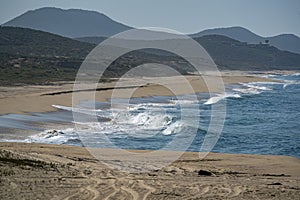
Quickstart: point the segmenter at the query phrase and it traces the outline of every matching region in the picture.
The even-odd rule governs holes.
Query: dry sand
[[[285,156],[237,155],[211,153],[204,159],[200,161],[197,153],[185,153],[181,158],[170,165],[159,170],[155,170],[145,173],[130,173],[108,168],[89,154],[85,148],[59,145],[12,143],[0,143],[0,199],[128,199],[247,199],[300,199],[300,159]],[[106,149],[100,150],[110,152]],[[200,169],[203,173],[199,174]],[[134,151],[142,153],[142,151]]]
[[[73,83],[57,83],[52,86],[33,86],[11,87],[0,87],[0,114],[35,112],[41,112],[54,111],[57,109],[51,106],[56,105],[72,106],[72,95]],[[99,84],[98,88],[104,89],[96,92],[96,100],[101,101],[106,101],[106,99],[111,97],[113,91],[118,94],[114,97],[126,97],[132,90],[132,88],[120,88],[124,85],[132,87],[136,89],[132,96],[133,97],[139,97],[157,95],[172,96],[175,94],[166,88],[171,87],[176,88],[176,95],[189,93],[184,86],[185,86],[184,82],[177,77],[166,77],[162,78],[144,78],[138,79],[128,78],[119,82],[120,86],[114,89],[116,82]],[[236,72],[235,74],[227,72],[222,77],[225,84],[245,82],[266,81],[270,81],[270,79],[255,76],[243,73]],[[189,81],[195,92],[209,92],[203,79],[198,76],[187,76],[187,80]],[[205,76],[206,81],[211,81],[213,86],[214,76]],[[162,80],[166,87],[152,83]],[[220,91],[217,85],[210,91],[215,92]],[[86,92],[81,92],[78,94],[84,96]],[[144,83],[149,83],[145,87]],[[50,95],[54,93],[56,95]]]

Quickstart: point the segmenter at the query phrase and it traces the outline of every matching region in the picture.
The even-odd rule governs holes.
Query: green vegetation
[[[84,38],[85,43],[79,41],[44,32],[24,28],[8,27],[0,27],[0,85],[39,84],[50,84],[55,81],[69,81],[74,80],[78,69],[84,59],[92,49],[97,45],[92,42],[99,42],[105,38]],[[237,41],[224,36],[214,35],[200,37],[195,39],[207,50],[221,70],[300,70],[300,55],[298,54],[280,50],[267,44],[248,44]],[[130,69],[145,63],[158,63],[170,66],[177,70],[183,74],[187,74],[195,70],[183,59],[171,53],[160,50],[152,49],[144,49],[125,54],[112,63],[110,67],[104,73],[104,78],[113,77],[119,77]],[[152,41],[156,43],[161,41]]]
[[[197,41],[206,49],[220,69],[227,70],[300,70],[300,54],[293,53],[286,51],[282,51],[268,44],[249,44],[237,41],[224,36],[216,35],[211,35],[195,38],[196,42]]]
[[[5,53],[16,55],[25,56],[43,57],[66,58],[77,58],[84,59],[91,50],[95,45],[82,42],[79,42],[75,40],[53,34],[45,32],[24,28],[10,27],[0,27],[0,52]]]
[[[72,60],[73,65],[70,67],[71,60],[67,58],[56,59],[58,58],[40,57],[34,57],[20,56],[2,53],[0,53],[0,85],[6,85],[29,84],[49,84],[54,81],[58,81],[65,80],[65,81],[74,80],[77,71],[75,67],[81,65],[81,60]]]
[[[300,54],[280,50],[270,45],[268,40],[263,43],[259,44],[250,44],[229,38],[225,36],[219,35],[206,35],[204,36],[192,38],[202,45],[205,49],[210,55],[218,66],[220,70],[256,70],[260,71],[273,70],[300,70]],[[162,60],[162,56],[166,57],[167,55],[169,60],[174,59],[178,65],[177,65],[180,69],[185,70],[187,63],[178,60],[175,55],[165,53],[161,51],[157,50],[152,50],[150,51],[146,51],[148,57],[144,58],[153,57],[152,54],[161,56],[158,58],[156,57],[157,61]],[[77,38],[77,40],[97,44],[103,41],[106,38],[100,37],[84,37],[82,38]],[[158,41],[152,41],[155,42],[160,42]],[[181,63],[180,65],[177,63]]]
[[[81,42],[45,32],[22,28],[8,27],[0,27],[0,85],[32,84],[49,84],[54,81],[65,81],[74,80],[77,70],[88,53],[93,49],[95,45]]]

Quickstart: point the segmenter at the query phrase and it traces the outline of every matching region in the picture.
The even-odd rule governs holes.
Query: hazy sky
[[[209,28],[236,26],[241,26],[247,28],[256,33],[263,36],[271,36],[282,33],[293,33],[300,36],[300,0],[202,0],[113,0],[0,0],[0,22],[1,24],[25,12],[25,11],[47,6],[65,8],[78,8],[98,11],[105,14],[115,20],[133,27],[161,27],[173,29],[180,32],[187,33],[194,33]]]

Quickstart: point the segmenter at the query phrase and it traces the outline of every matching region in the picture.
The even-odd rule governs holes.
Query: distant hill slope
[[[220,69],[245,70],[276,70],[274,69],[283,70],[300,70],[300,54],[292,53],[293,52],[282,51],[274,47],[267,44],[249,44],[238,41],[225,36],[219,35],[209,35],[200,37],[193,38],[198,42],[204,47],[211,56]],[[97,44],[106,39],[102,37],[86,37],[84,38],[76,38],[81,41]],[[162,52],[156,52],[152,50],[146,52],[158,55],[161,54],[162,56]],[[160,42],[158,41],[152,41],[155,42]]]
[[[255,43],[264,42],[263,38],[250,31],[247,29],[240,27],[230,27],[228,28],[223,28],[209,29],[190,35],[192,37],[199,37],[209,35],[221,35],[229,37],[233,39],[238,40],[244,42],[251,43]]]
[[[95,45],[90,44],[82,42],[50,33],[35,30],[26,28],[10,27],[0,26],[0,52],[3,52],[11,54],[19,55],[34,56],[53,57],[57,56],[64,57],[85,58],[86,56],[91,50]]]
[[[197,41],[204,47],[211,56],[220,69],[245,70],[300,70],[300,54],[280,50],[275,47],[265,44],[249,44],[245,43],[229,38],[225,36],[217,35],[208,35],[197,38],[193,38]]]
[[[12,27],[2,26],[4,27],[0,27],[0,85],[31,84],[49,84],[54,81],[63,81],[74,80],[77,72],[83,60],[96,45],[75,40],[50,33],[26,28]],[[105,73],[101,81],[106,81],[106,77],[118,77],[132,68],[147,63],[160,62],[172,66],[184,74],[188,72],[185,70],[189,67],[187,64],[180,66],[178,61],[182,61],[182,59],[171,56],[162,56],[160,55],[137,51],[122,56],[112,63]]]
[[[278,48],[282,50],[284,50],[292,52],[299,53],[300,55],[300,38],[292,34],[282,34],[277,36],[265,38],[265,39],[269,40],[269,44]]]
[[[101,37],[107,37],[134,28],[115,21],[105,15],[95,11],[91,11],[76,9],[72,9],[66,10],[58,8],[46,7],[27,12],[3,24],[3,26],[9,26],[29,28],[61,35],[66,37],[87,39],[94,36]],[[190,35],[195,38],[208,35],[223,35],[239,41],[254,44],[265,43],[266,39],[270,45],[278,48],[279,49],[297,53],[300,53],[300,38],[292,34],[283,34],[272,37],[262,37],[242,27],[230,27],[226,28],[209,29]]]
[[[27,84],[48,84],[52,81],[61,81],[74,80],[78,69],[84,59],[91,50],[97,45],[92,42],[98,42],[104,39],[103,37],[89,38],[91,43],[82,42],[45,32],[26,28],[8,27],[0,27],[0,85]],[[207,50],[221,70],[300,70],[300,54],[283,51],[271,46],[263,44],[248,44],[240,42],[224,36],[216,35],[210,35],[201,37],[195,39]],[[183,59],[173,54],[159,50],[150,49],[148,50],[134,51],[122,56],[112,63],[104,74],[105,77],[118,77],[132,68],[147,63],[159,63],[171,66],[183,74],[194,72],[190,65]],[[154,43],[162,41],[151,41]]]
[[[106,37],[79,37],[77,38],[73,38],[76,40],[83,42],[85,42],[93,44],[98,44],[105,40],[106,39],[108,38]]]
[[[205,30],[195,34],[189,35],[192,37],[199,37],[209,35],[221,35],[226,36],[239,41],[254,44],[265,43],[266,40],[269,40],[269,44],[278,48],[279,49],[297,53],[300,53],[300,38],[292,34],[282,34],[277,36],[271,37],[262,37],[242,27],[231,27],[227,28],[221,28],[211,29]]]
[[[76,75],[78,67],[81,65],[82,61],[95,45],[81,42],[50,33],[25,28],[9,27],[0,27],[0,85],[31,84],[48,84],[52,81],[63,81],[73,80]]]
[[[65,10],[58,8],[45,7],[35,10],[29,11],[3,24],[3,26],[9,26],[29,28],[37,30],[40,30],[72,38],[76,37],[95,36],[110,36],[115,34],[133,28],[117,22],[111,19],[105,15],[98,12],[77,9],[73,9]]]

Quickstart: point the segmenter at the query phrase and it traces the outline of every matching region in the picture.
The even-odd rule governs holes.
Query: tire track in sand
[[[145,184],[143,180],[139,180],[138,183],[139,181],[139,187],[140,185],[143,189],[144,188],[148,190],[148,192],[144,194],[143,199],[144,200],[146,200],[149,195],[156,190],[155,188]]]
[[[93,182],[92,184],[88,185],[85,187],[80,188],[79,191],[66,197],[66,198],[63,199],[66,200],[70,200],[72,198],[77,196],[77,198],[80,197],[81,194],[85,191],[86,191],[90,194],[91,194],[92,197],[88,199],[93,200],[95,200],[100,197],[100,193],[99,192],[96,188],[100,183],[100,180],[95,178],[91,178],[91,179]]]
[[[77,196],[75,195],[80,195],[78,194],[83,192],[83,190],[81,187],[78,192],[72,194],[64,198],[64,200],[67,200],[72,199],[70,198]]]
[[[126,192],[130,194],[133,198],[133,200],[139,200],[139,194],[135,191],[130,188],[123,186],[122,185],[121,189]]]
[[[104,200],[109,200],[110,198],[111,197],[115,195],[119,190],[117,189],[115,185],[116,185],[116,180],[112,180],[113,183],[112,183],[111,187],[113,188],[113,192],[107,196],[106,196]]]
[[[87,186],[88,187],[84,188],[93,194],[93,196],[91,200],[95,200],[100,197],[100,193],[99,192],[96,188],[100,183],[100,179],[92,178],[90,179],[96,182],[95,183]]]

